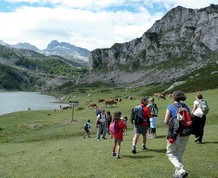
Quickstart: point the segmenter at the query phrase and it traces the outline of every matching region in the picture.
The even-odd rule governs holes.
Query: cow
[[[68,106],[65,106],[61,108],[63,109],[61,110],[66,110],[72,107]]]
[[[169,95],[168,93],[168,98],[173,98],[173,94],[171,92]]]
[[[154,93],[154,97],[158,97],[164,93]]]
[[[104,99],[98,99],[99,104],[100,103],[102,103],[106,100]]]
[[[113,106],[113,104],[117,105],[117,102],[114,100],[106,100],[105,103],[106,106]]]
[[[128,99],[131,100],[131,101],[137,99],[131,96],[129,96]]]
[[[161,99],[167,100],[166,99],[166,98],[164,94],[162,93],[158,96],[158,100]]]
[[[122,102],[122,99],[120,98],[115,98],[114,101],[121,102]]]
[[[94,108],[98,105],[94,103],[90,103],[88,106],[89,109],[91,107]]]

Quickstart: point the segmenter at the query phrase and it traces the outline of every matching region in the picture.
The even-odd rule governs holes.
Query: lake
[[[56,103],[55,97],[50,96],[46,95],[43,95],[38,92],[0,92],[0,115],[7,114],[5,113],[10,113],[18,111],[25,111],[29,108],[32,110],[45,110],[60,109],[60,103]]]

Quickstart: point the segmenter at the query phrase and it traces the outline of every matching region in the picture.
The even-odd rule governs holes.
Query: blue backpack
[[[131,123],[134,124],[138,124],[142,123],[147,122],[147,120],[143,118],[142,113],[142,106],[139,105],[137,106],[132,109],[130,119],[131,117]]]

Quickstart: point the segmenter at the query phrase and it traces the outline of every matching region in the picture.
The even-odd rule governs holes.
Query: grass
[[[160,111],[158,118],[157,138],[148,140],[147,143],[148,150],[144,151],[141,150],[141,136],[137,148],[138,154],[134,155],[131,152],[131,146],[133,134],[132,129],[132,125],[128,122],[128,134],[124,136],[124,140],[121,150],[121,159],[118,160],[111,156],[112,148],[112,141],[109,137],[105,140],[97,141],[96,136],[97,131],[94,126],[95,117],[93,109],[87,109],[86,99],[92,99],[94,103],[99,98],[110,98],[116,96],[121,96],[124,100],[116,106],[105,109],[111,111],[112,113],[118,110],[122,111],[123,115],[129,116],[130,110],[132,107],[139,103],[141,97],[141,93],[146,93],[146,89],[141,88],[134,92],[131,90],[124,92],[121,88],[107,93],[98,92],[103,89],[93,89],[91,98],[87,98],[87,93],[74,93],[79,102],[79,106],[75,108],[74,117],[75,121],[71,123],[72,111],[68,110],[64,111],[60,110],[54,111],[30,111],[13,113],[0,116],[0,126],[2,130],[0,134],[0,178],[71,178],[77,177],[82,178],[123,177],[127,178],[134,177],[144,177],[151,178],[155,177],[162,178],[171,177],[174,169],[170,162],[165,155],[166,149],[166,144],[165,135],[167,131],[167,127],[163,125],[163,120],[166,106],[171,103],[171,99],[167,99],[166,101],[156,100]],[[184,161],[190,178],[218,178],[218,157],[217,153],[218,147],[218,137],[216,133],[218,128],[218,124],[217,97],[218,89],[201,92],[210,105],[210,113],[208,114],[205,129],[204,144],[194,144],[194,136],[191,136],[184,156]],[[83,125],[89,118],[92,124],[91,133],[91,138],[82,139]],[[194,99],[194,93],[187,93],[188,98],[186,103],[191,107]],[[133,102],[125,99],[130,94],[137,98]],[[106,107],[102,104],[98,104],[101,108]],[[80,107],[85,109],[78,109]]]

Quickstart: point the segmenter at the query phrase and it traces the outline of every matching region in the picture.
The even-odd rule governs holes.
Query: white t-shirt
[[[106,114],[99,114],[97,117],[101,123],[107,122],[106,121]]]

